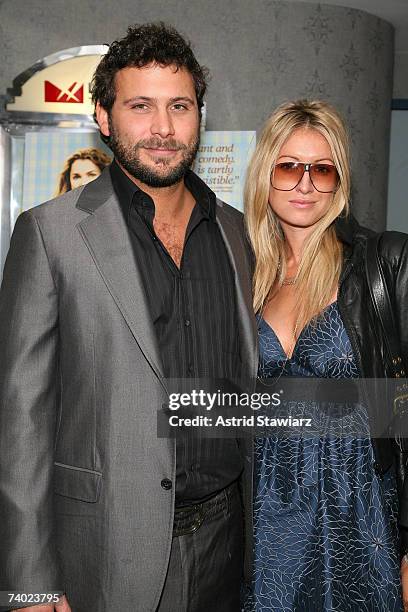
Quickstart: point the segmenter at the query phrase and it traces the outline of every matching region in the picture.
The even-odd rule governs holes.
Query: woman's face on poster
[[[97,165],[93,161],[89,159],[78,159],[73,162],[71,167],[70,174],[70,184],[72,189],[85,185],[92,181],[100,175],[101,171]]]

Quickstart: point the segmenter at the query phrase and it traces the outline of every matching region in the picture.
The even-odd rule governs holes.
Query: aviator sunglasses
[[[315,189],[322,193],[328,193],[336,191],[339,181],[339,176],[335,165],[324,163],[309,163],[285,161],[275,164],[274,168],[271,174],[271,184],[275,189],[283,191],[290,191],[296,187],[302,179],[305,172],[308,172],[312,184]]]

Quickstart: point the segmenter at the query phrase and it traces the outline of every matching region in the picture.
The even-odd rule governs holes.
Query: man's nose
[[[170,135],[174,135],[174,127],[171,115],[168,109],[157,109],[154,115],[153,120],[151,126],[151,130],[152,134],[158,135],[162,138],[166,138]]]

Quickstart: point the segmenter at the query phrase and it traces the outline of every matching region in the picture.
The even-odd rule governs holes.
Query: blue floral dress
[[[397,520],[397,497],[395,477],[392,469],[380,479],[373,470],[374,456],[364,407],[359,406],[341,417],[343,430],[366,427],[367,436],[330,436],[330,422],[321,423],[318,436],[291,435],[286,437],[275,435],[257,439],[255,445],[256,464],[254,513],[255,563],[253,587],[245,596],[244,611],[305,612],[400,612],[402,608],[400,587]],[[307,325],[297,340],[292,357],[288,360],[274,331],[261,317],[258,321],[260,344],[260,377],[294,376],[301,377],[357,378],[358,369],[336,302],[325,308],[315,325]],[[296,410],[307,416],[308,406],[297,403]]]

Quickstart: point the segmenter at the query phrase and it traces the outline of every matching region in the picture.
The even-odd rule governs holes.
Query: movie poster
[[[256,144],[256,131],[207,131],[201,137],[200,146],[194,166],[195,171],[218,196],[222,200],[243,212],[243,191],[246,169]]]
[[[93,130],[82,131],[60,130],[53,131],[39,131],[26,134],[24,152],[22,200],[19,206],[14,208],[11,222],[13,226],[19,213],[82,185],[98,177],[104,167],[112,161],[112,153],[101,140],[97,131]]]
[[[25,137],[22,190],[22,199],[20,203],[15,202],[11,221],[13,226],[19,213],[48,200],[70,189],[80,186],[99,175],[104,165],[110,163],[112,154],[108,147],[100,140],[99,133],[93,130],[86,131],[56,130],[27,133]],[[255,147],[256,131],[210,131],[202,133],[199,151],[193,168],[215,193],[221,199],[243,211],[242,193],[248,161]],[[64,185],[60,184],[63,179],[64,173],[69,175]],[[78,173],[84,176],[78,180]]]

